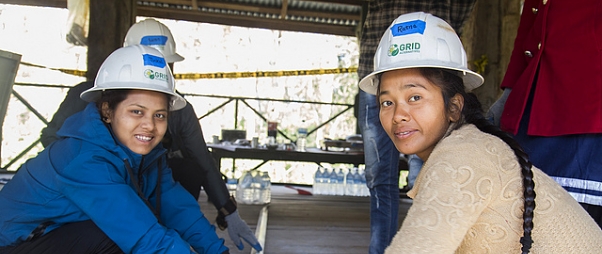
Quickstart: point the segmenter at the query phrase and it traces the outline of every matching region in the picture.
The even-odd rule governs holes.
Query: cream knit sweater
[[[523,234],[522,223],[522,215],[523,203],[521,170],[512,149],[497,137],[481,132],[473,125],[465,125],[440,141],[422,168],[413,188],[408,194],[413,199],[413,203],[399,231],[384,253],[427,253],[431,254],[456,253],[520,253],[520,238]],[[564,254],[587,253],[602,253],[602,231],[589,215],[565,190],[539,169],[533,167],[536,196],[536,207],[534,215],[533,246],[530,253],[541,254],[560,253]]]

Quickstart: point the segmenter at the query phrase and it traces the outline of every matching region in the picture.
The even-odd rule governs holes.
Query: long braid
[[[535,184],[533,180],[532,164],[529,160],[527,155],[515,139],[506,132],[493,125],[487,120],[483,116],[481,109],[481,105],[475,95],[471,93],[464,95],[465,104],[464,105],[463,114],[466,122],[473,124],[480,130],[500,138],[512,148],[516,156],[521,167],[521,171],[523,176],[523,194],[524,200],[523,223],[523,228],[524,234],[520,241],[522,245],[522,254],[530,253],[529,252],[533,242],[531,235],[532,230],[534,226],[533,221],[536,194],[534,188]]]
[[[523,194],[524,200],[523,223],[523,236],[520,240],[522,246],[521,250],[523,254],[529,253],[533,242],[531,235],[534,226],[533,221],[534,211],[536,206],[535,201],[536,194],[534,189],[535,185],[533,179],[532,164],[529,160],[528,155],[511,135],[503,131],[484,118],[481,104],[478,99],[474,94],[465,92],[463,83],[461,78],[450,72],[439,69],[429,68],[421,68],[421,73],[428,79],[435,84],[439,85],[442,91],[446,107],[448,107],[450,98],[457,94],[461,94],[464,98],[464,106],[462,110],[463,119],[458,122],[456,129],[466,123],[473,124],[481,131],[498,137],[511,147],[518,160],[523,178]]]

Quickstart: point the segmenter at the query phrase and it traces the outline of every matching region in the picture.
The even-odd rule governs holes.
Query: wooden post
[[[469,68],[476,71],[482,70],[481,74],[485,79],[485,83],[480,87],[473,91],[479,99],[485,111],[495,102],[501,93],[499,86],[505,73],[509,60],[517,30],[520,17],[521,0],[491,0],[489,1],[477,1],[470,18],[465,25],[463,29],[462,40],[466,48],[469,64]]]
[[[115,50],[123,46],[123,42],[128,29],[135,23],[136,13],[136,1],[132,0],[90,0],[90,16],[88,41],[87,74],[87,80],[94,80],[103,61]]]

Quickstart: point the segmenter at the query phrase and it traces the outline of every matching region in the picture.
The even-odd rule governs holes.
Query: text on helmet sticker
[[[157,56],[148,54],[143,54],[144,66],[154,66],[159,68],[163,68],[166,66],[166,62],[164,58],[162,57]]]
[[[396,56],[400,54],[412,53],[416,53],[420,52],[420,50],[421,46],[419,42],[409,42],[411,43],[397,44],[391,44],[389,47],[387,54],[389,56]]]
[[[168,75],[164,73],[158,72],[148,69],[147,68],[144,72],[144,76],[152,80],[166,81],[170,80],[169,79]]]
[[[168,39],[167,36],[161,35],[149,35],[141,38],[140,44],[142,45],[151,46],[161,45],[162,46],[166,45]]]
[[[390,28],[393,36],[399,36],[417,33],[422,34],[423,34],[426,26],[426,22],[422,20],[413,20],[415,21],[411,21],[395,24]]]

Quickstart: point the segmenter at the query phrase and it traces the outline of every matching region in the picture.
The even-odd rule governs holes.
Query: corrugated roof
[[[139,15],[195,21],[202,22],[272,29],[333,34],[354,36],[361,19],[363,1],[325,1],[273,0],[233,0],[211,1],[165,0],[156,0],[154,1],[137,1]]]
[[[370,0],[238,0],[155,0],[153,1],[137,1],[137,15],[142,16],[181,20],[248,27],[329,34],[355,36],[362,18],[362,9]],[[67,0],[0,0],[0,3],[52,7],[66,8]]]

